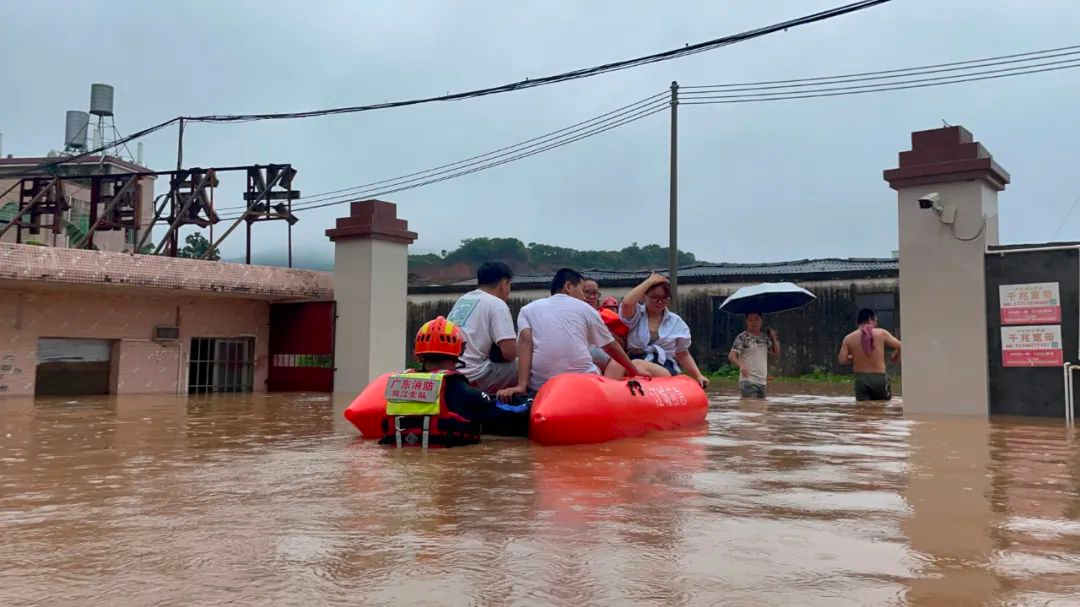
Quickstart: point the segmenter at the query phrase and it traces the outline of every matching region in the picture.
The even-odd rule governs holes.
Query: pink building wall
[[[114,339],[111,380],[116,393],[169,393],[186,392],[190,343],[193,337],[255,337],[254,391],[264,391],[268,367],[269,302],[241,299],[149,295],[141,293],[111,293],[74,289],[49,289],[33,291],[0,291],[0,395],[32,395],[34,391],[38,339],[44,337]],[[161,344],[149,341],[154,325],[178,325],[180,329],[180,341]]]
[[[254,337],[254,390],[263,392],[268,371],[269,305],[278,302],[324,301],[334,299],[332,276],[324,272],[141,255],[0,243],[0,395],[34,395],[38,340],[43,337],[104,339],[113,341],[111,380],[113,393],[186,393],[192,337],[228,338]],[[156,343],[151,341],[154,325],[179,326],[180,342]]]

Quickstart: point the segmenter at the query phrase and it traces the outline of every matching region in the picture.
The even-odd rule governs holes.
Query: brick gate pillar
[[[334,391],[355,395],[381,374],[401,369],[406,360],[405,342],[407,297],[407,247],[417,238],[417,234],[408,230],[407,221],[396,217],[396,204],[377,200],[351,202],[349,216],[337,219],[336,226],[325,233],[335,245],[334,285],[337,313],[335,336],[335,362]]]
[[[897,193],[899,226],[900,300],[903,349],[903,398],[905,411],[953,414],[989,415],[985,262],[986,246],[998,244],[998,192],[1003,190],[1011,178],[965,128],[956,126],[911,133],[912,150],[899,153],[899,168],[884,171],[884,178]]]

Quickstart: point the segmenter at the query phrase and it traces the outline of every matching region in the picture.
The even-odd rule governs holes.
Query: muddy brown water
[[[763,404],[714,395],[706,427],[591,446],[544,448],[519,440],[492,440],[478,446],[437,452],[395,451],[359,440],[340,414],[347,402],[317,395],[249,395],[206,398],[146,397],[62,400],[0,399],[0,605],[784,605],[1080,605],[1080,442],[1058,421],[905,417],[899,406],[857,405],[847,396],[782,394]]]

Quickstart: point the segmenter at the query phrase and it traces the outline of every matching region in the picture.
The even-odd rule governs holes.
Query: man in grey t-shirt
[[[729,354],[729,361],[740,369],[739,387],[741,396],[747,398],[765,398],[768,373],[768,355],[779,356],[780,346],[777,334],[770,328],[766,333],[762,333],[763,317],[758,313],[748,313],[745,320],[746,330],[737,336]]]

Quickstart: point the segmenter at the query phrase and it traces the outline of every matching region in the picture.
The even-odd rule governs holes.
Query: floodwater
[[[781,395],[766,404],[714,396],[706,428],[592,446],[548,448],[508,439],[442,452],[394,451],[360,440],[339,414],[346,404],[315,395],[240,396],[207,398],[141,397],[76,401],[0,400],[0,605],[727,605],[1080,605],[1080,442],[1058,421],[906,418],[898,406],[859,406],[847,397]]]

